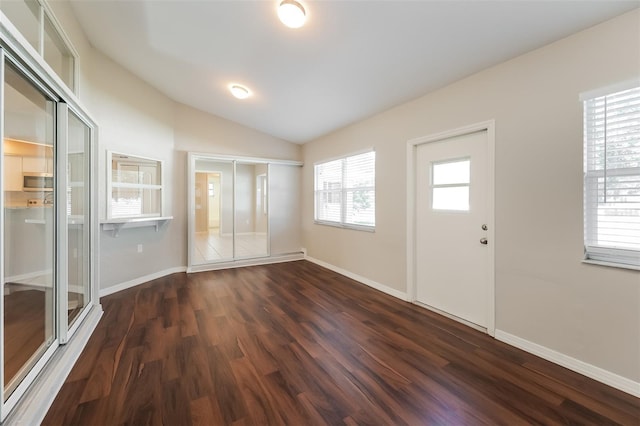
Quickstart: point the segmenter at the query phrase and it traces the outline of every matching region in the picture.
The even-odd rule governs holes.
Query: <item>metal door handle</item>
[[[486,245],[488,244],[488,242],[487,238],[481,238],[480,241],[481,244]]]

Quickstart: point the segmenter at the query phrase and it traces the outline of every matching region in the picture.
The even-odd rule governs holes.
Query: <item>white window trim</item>
[[[343,155],[327,158],[320,161],[314,162],[313,196],[314,200],[314,224],[352,230],[375,233],[376,225],[361,225],[346,223],[344,221],[344,209],[346,192],[344,188],[341,187],[341,197],[343,198],[341,204],[341,222],[317,219],[316,216],[317,212],[316,177],[316,166],[334,161],[341,160],[351,157],[376,151],[373,146],[365,149],[360,150]],[[367,189],[376,191],[375,183],[373,187],[363,187],[358,189]],[[375,163],[374,165],[374,174],[375,172]]]
[[[79,73],[80,75],[79,55],[72,43],[69,37],[56,17],[48,2],[44,0],[38,0],[46,17],[50,20],[54,28],[70,53],[73,58],[73,87],[70,88],[76,96],[79,96]],[[42,20],[40,34],[40,55],[44,58],[43,52],[44,38],[44,20]]]
[[[78,52],[73,45],[69,37],[65,31],[46,0],[35,0],[40,7],[38,21],[39,26],[38,31],[38,46],[34,47],[26,40],[22,34],[4,14],[0,10],[0,26],[16,43],[19,47],[19,51],[24,51],[36,61],[40,67],[44,69],[48,79],[53,80],[64,94],[68,89],[77,99],[79,96],[79,90],[80,58]],[[74,62],[73,67],[73,87],[69,87],[63,80],[51,67],[44,58],[43,50],[45,29],[45,16],[49,19],[54,28],[73,58]]]
[[[142,156],[112,151],[107,151],[106,159],[107,161],[106,167],[107,177],[107,193],[106,195],[107,201],[106,205],[107,209],[107,221],[117,221],[121,220],[128,221],[134,221],[138,219],[157,219],[164,218],[165,191],[164,188],[164,162],[155,158],[151,158]],[[113,188],[149,189],[156,190],[159,192],[160,200],[160,212],[149,214],[142,214],[127,216],[113,216],[112,206]],[[160,167],[160,184],[139,184],[114,182],[112,172],[112,163],[113,155],[126,155],[138,159],[156,162]]]

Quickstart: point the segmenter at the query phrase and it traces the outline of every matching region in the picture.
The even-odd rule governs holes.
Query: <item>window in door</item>
[[[470,173],[471,160],[468,158],[432,163],[431,176],[432,182],[431,186],[432,196],[431,198],[433,210],[456,211],[469,211]]]

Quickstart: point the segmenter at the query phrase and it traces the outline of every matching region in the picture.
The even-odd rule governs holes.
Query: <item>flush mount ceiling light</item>
[[[232,95],[238,99],[244,99],[248,98],[251,94],[249,90],[245,87],[241,85],[237,84],[231,84],[229,87],[230,92],[231,90]]]
[[[304,24],[306,19],[306,15],[304,7],[298,2],[294,0],[283,0],[280,4],[278,10],[278,14],[279,18],[284,25],[290,28],[301,28]]]

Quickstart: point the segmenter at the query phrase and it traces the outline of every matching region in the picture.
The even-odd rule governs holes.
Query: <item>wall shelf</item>
[[[159,228],[165,223],[173,219],[173,216],[165,216],[161,217],[155,216],[157,217],[115,218],[101,221],[102,231],[112,231],[112,236],[117,237],[122,229],[126,228],[155,227],[156,232],[158,232]]]

